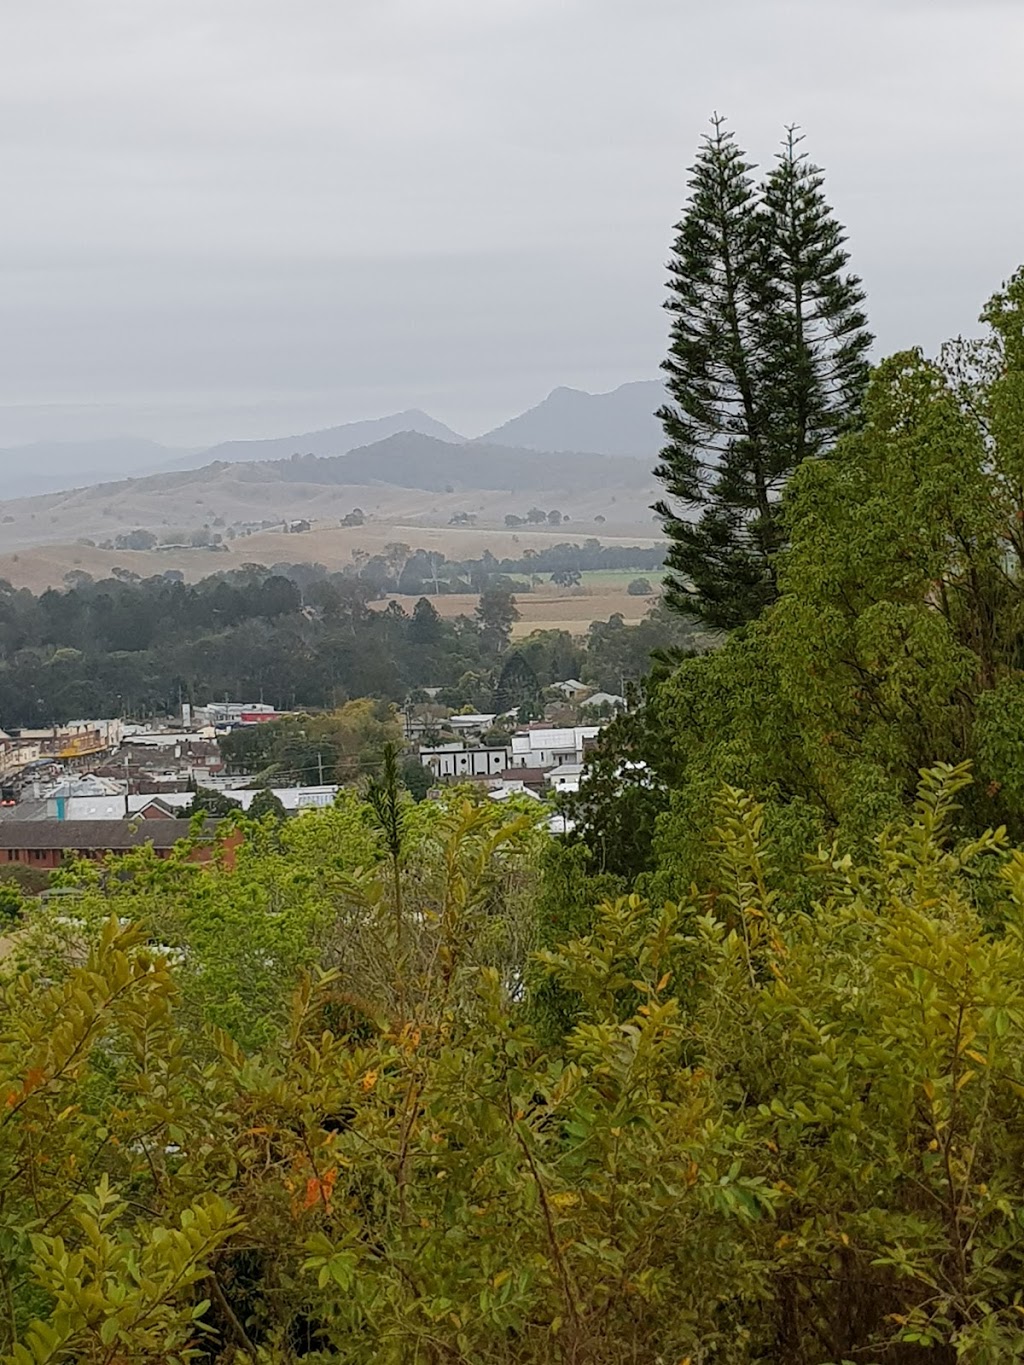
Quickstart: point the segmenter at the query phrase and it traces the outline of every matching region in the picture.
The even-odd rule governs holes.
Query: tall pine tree
[[[776,596],[774,559],[782,545],[779,499],[787,478],[805,457],[823,452],[856,413],[867,376],[866,352],[872,340],[866,329],[859,279],[845,272],[844,234],[822,194],[822,172],[801,152],[795,130],[789,130],[777,163],[758,187],[752,178],[753,167],[717,115],[691,171],[689,200],[674,243],[666,308],[673,315],[669,353],[663,365],[671,401],[659,413],[667,439],[657,472],[670,496],[656,505],[672,542],[668,557],[667,598],[673,607],[714,627],[733,628],[755,617]]]

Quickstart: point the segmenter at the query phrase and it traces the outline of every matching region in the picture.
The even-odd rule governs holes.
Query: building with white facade
[[[600,733],[600,725],[552,728],[532,726],[511,736],[512,757],[509,767],[523,767],[547,769],[566,764],[582,764],[586,748]]]
[[[511,749],[506,746],[489,746],[470,747],[456,742],[420,750],[420,760],[431,773],[436,781],[449,781],[464,778],[499,776],[511,763]]]

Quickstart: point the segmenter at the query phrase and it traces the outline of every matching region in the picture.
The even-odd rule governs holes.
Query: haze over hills
[[[139,437],[125,436],[76,442],[56,441],[0,449],[0,494],[17,497],[86,486],[163,471],[197,469],[215,462],[242,463],[288,458],[295,454],[336,457],[403,432],[413,432],[458,446],[468,439],[420,409],[414,408],[380,418],[279,437],[232,441],[185,451]],[[661,430],[653,414],[664,395],[659,381],[628,383],[608,393],[591,394],[577,389],[557,388],[541,403],[471,442],[534,451],[569,451],[603,455],[641,457],[652,467],[661,443]]]
[[[554,455],[485,444],[446,442],[415,432],[399,432],[341,457],[293,456],[276,461],[214,462],[196,470],[171,470],[127,480],[0,502],[0,552],[86,540],[102,543],[138,527],[153,532],[159,540],[180,545],[202,527],[225,546],[251,529],[297,518],[321,527],[334,527],[357,506],[375,523],[410,523],[445,527],[460,515],[482,525],[503,526],[506,515],[524,516],[532,507],[555,508],[595,535],[595,520],[648,527],[655,480],[646,464],[635,458],[572,453]]]
[[[328,457],[341,456],[355,449],[403,432],[415,432],[449,443],[462,443],[466,438],[419,409],[411,409],[377,419],[355,422],[293,436],[224,442],[177,462],[177,467],[191,468],[217,461],[236,462],[271,461],[290,457],[294,454]]]
[[[75,487],[80,487],[137,475],[178,462],[188,463],[197,453],[168,447],[144,438],[125,436],[74,442],[39,442],[0,450],[0,492],[9,497],[24,496]]]
[[[642,457],[653,463],[663,442],[662,429],[654,415],[666,398],[661,380],[629,382],[609,392],[596,394],[565,387],[556,388],[539,404],[478,438],[479,441],[543,451],[582,451],[606,455]]]
[[[653,481],[649,470],[636,459],[585,453],[544,453],[476,441],[459,445],[407,430],[334,459],[292,459],[276,466],[285,482],[295,480],[353,484],[385,483],[405,488],[439,492],[474,490],[497,490],[543,492],[591,489],[647,487]]]

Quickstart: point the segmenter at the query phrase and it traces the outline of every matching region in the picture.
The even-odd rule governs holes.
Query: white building
[[[181,810],[191,804],[195,794],[191,792],[168,792],[158,794],[131,794],[126,797],[123,784],[114,782],[109,785],[118,790],[104,792],[97,790],[93,795],[52,795],[47,800],[47,817],[58,820],[111,820],[134,816],[156,801],[174,810]],[[286,811],[291,813],[331,807],[339,788],[336,784],[306,787],[276,788],[271,789]],[[260,789],[232,789],[223,793],[247,811]]]
[[[511,763],[511,749],[505,746],[486,747],[468,747],[456,742],[431,748],[420,749],[420,760],[437,781],[478,777],[499,776]]]
[[[517,767],[547,769],[566,764],[582,764],[587,742],[593,740],[600,732],[600,725],[555,728],[538,727],[525,730],[511,737],[512,758],[509,767]]]
[[[584,769],[583,763],[566,763],[547,771],[546,780],[549,790],[553,793],[578,793]]]

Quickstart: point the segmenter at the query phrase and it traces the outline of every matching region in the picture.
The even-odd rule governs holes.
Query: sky
[[[666,345],[665,266],[695,150],[713,110],[724,114],[755,161],[770,163],[786,123],[800,123],[848,235],[853,266],[865,281],[879,354],[973,330],[982,302],[1024,259],[1024,187],[1020,148],[1024,109],[1024,2],[1017,0],[340,0],[53,0],[5,7],[0,55],[0,444],[132,433],[177,445],[298,432],[418,406],[470,436],[501,422],[563,383],[597,392],[655,374]]]

